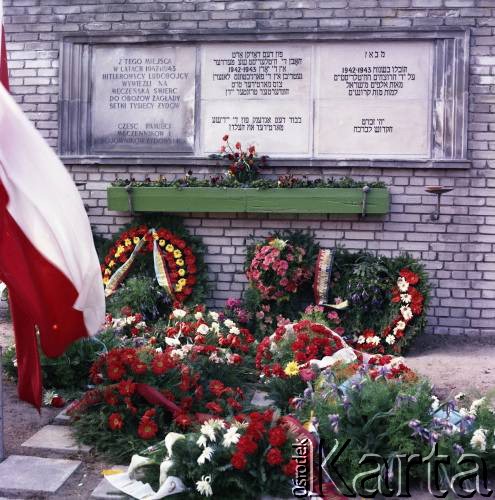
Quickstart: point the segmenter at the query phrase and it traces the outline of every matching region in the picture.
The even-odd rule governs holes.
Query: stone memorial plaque
[[[201,70],[201,148],[203,153],[213,153],[219,151],[223,135],[229,134],[234,141],[239,141],[246,146],[254,144],[260,153],[271,155],[309,155],[311,151],[312,94],[311,82],[312,45],[297,43],[230,43],[226,44],[207,44],[202,47]]]
[[[93,47],[92,130],[92,151],[97,152],[192,152],[194,148],[194,127],[196,48],[188,45],[129,45],[124,46],[102,45]]]
[[[317,77],[315,131],[315,156],[362,157],[392,157],[427,158],[431,156],[430,135],[432,70],[432,43],[425,41],[394,41],[382,42],[374,40],[363,42],[349,42],[322,44],[317,47]]]

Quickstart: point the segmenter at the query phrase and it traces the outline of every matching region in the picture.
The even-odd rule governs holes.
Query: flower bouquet
[[[266,156],[258,157],[254,145],[249,146],[246,152],[244,151],[240,142],[236,142],[233,148],[229,141],[229,135],[223,135],[223,144],[220,150],[223,159],[229,163],[227,175],[241,184],[250,184],[258,178],[260,170],[260,165],[266,162]]]

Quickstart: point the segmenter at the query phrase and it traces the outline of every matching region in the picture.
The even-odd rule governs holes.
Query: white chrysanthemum
[[[133,324],[135,320],[135,316],[128,316],[126,319],[126,323],[129,325]]]
[[[366,338],[364,336],[360,335],[357,340],[358,345],[359,344],[362,344],[366,342]]]
[[[438,409],[440,405],[439,399],[435,396],[433,396],[435,395],[431,396],[431,409],[434,411],[438,410]]]
[[[470,442],[470,445],[474,448],[478,449],[481,451],[485,451],[486,449],[486,430],[481,428],[474,431],[474,432]]]
[[[229,333],[233,334],[234,335],[239,335],[240,331],[236,326],[234,326],[229,329]]]
[[[404,293],[408,291],[409,285],[409,284],[405,279],[404,277],[400,276],[397,281],[397,285],[400,291],[400,292]]]
[[[402,321],[399,321],[396,326],[399,330],[404,330],[406,327],[406,323]]]
[[[380,338],[377,336],[375,336],[371,338],[373,344],[376,345],[380,344]]]
[[[217,322],[219,318],[219,314],[217,312],[213,311],[209,311],[209,315],[213,321]]]
[[[480,399],[473,401],[469,410],[469,414],[472,416],[475,416],[479,408],[485,401],[485,397],[480,398]]]
[[[208,439],[206,435],[202,434],[201,434],[199,438],[197,439],[196,443],[199,447],[204,448],[206,448],[207,447]]]
[[[173,349],[170,353],[172,357],[179,359],[183,359],[185,357],[186,353],[181,349]]]
[[[210,419],[202,425],[200,430],[201,434],[206,436],[212,441],[216,442],[216,437],[215,432],[216,430],[225,428],[225,424],[224,424],[223,420],[217,419]]]
[[[224,322],[224,325],[228,328],[230,329],[231,328],[235,326],[235,322],[230,319],[226,319]]]
[[[146,324],[144,321],[142,321],[138,323],[134,326],[138,329],[141,330],[145,329],[147,325]]]
[[[390,345],[394,344],[396,340],[396,337],[393,335],[389,334],[386,338],[385,341]]]
[[[218,322],[215,321],[211,323],[211,328],[213,332],[218,333],[220,329],[220,326]]]
[[[202,476],[201,480],[196,482],[196,489],[201,495],[208,496],[212,496],[213,492],[211,486],[211,476]]]
[[[172,313],[173,316],[178,319],[181,319],[185,317],[187,313],[185,310],[181,309],[175,309]]]
[[[208,325],[204,324],[201,324],[197,329],[197,333],[202,334],[200,335],[205,335],[209,332],[209,328]]]
[[[203,318],[203,316],[202,312],[199,311],[195,313],[194,316],[196,320],[199,320]]]
[[[172,337],[167,337],[165,338],[165,342],[168,346],[172,346],[172,347],[176,346],[180,346],[181,344],[178,338]]]
[[[233,444],[237,444],[240,438],[240,434],[236,431],[238,431],[238,427],[234,426],[231,426],[226,432],[224,435],[223,441],[223,445],[224,447],[228,447],[232,445]]]
[[[206,446],[208,447],[205,447],[200,455],[197,460],[198,465],[202,465],[207,461],[211,461],[212,455],[213,457],[214,450],[212,447]]]
[[[403,318],[404,318],[405,321],[409,321],[413,316],[413,314],[411,308],[408,306],[402,306],[400,310]]]
[[[406,304],[412,303],[411,302],[412,300],[412,296],[409,294],[401,294],[401,301]]]

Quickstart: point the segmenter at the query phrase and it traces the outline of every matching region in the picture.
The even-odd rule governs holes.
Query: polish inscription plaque
[[[307,156],[311,154],[312,102],[311,77],[312,46],[302,43],[205,44],[202,48],[201,96],[202,148],[203,153],[217,152],[223,135],[227,133],[243,144],[255,144],[260,152],[277,155],[296,155]]]
[[[189,46],[127,45],[125,46],[96,46],[93,50],[92,139],[92,150],[96,152],[194,152],[194,121],[196,48]]]

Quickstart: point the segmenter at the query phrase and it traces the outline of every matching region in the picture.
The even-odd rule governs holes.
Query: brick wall
[[[495,335],[495,0],[270,0],[264,1],[158,0],[4,0],[12,93],[52,146],[57,147],[58,55],[60,37],[66,33],[87,33],[212,29],[248,29],[305,28],[362,27],[368,29],[421,26],[452,26],[469,28],[471,32],[468,150],[473,167],[469,170],[433,170],[340,168],[311,171],[315,176],[334,176],[351,175],[356,178],[385,181],[390,187],[392,198],[391,212],[385,217],[362,220],[352,217],[249,216],[202,214],[189,214],[186,223],[208,246],[207,260],[213,289],[211,303],[220,306],[226,297],[240,295],[244,284],[242,268],[246,238],[250,235],[262,236],[277,228],[310,228],[315,230],[318,240],[327,247],[343,242],[349,249],[367,249],[387,255],[408,251],[424,261],[431,275],[434,289],[429,325],[429,332],[476,335]],[[107,211],[105,187],[115,178],[132,174],[136,179],[163,174],[171,178],[184,175],[184,169],[167,167],[84,166],[68,165],[76,180],[86,183],[81,192],[97,231],[109,235],[121,224],[127,221],[126,215]],[[454,187],[454,191],[443,198],[442,214],[438,223],[431,223],[429,213],[433,210],[434,196],[424,193],[424,186],[438,182]],[[273,175],[284,173],[285,169],[277,169]]]

